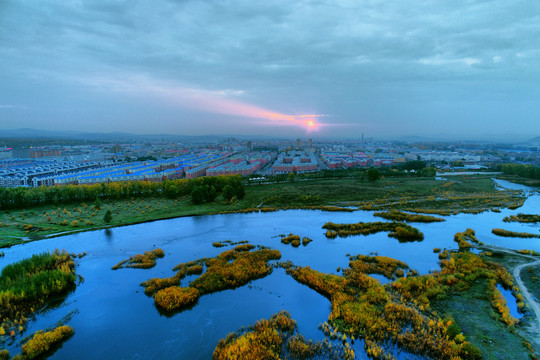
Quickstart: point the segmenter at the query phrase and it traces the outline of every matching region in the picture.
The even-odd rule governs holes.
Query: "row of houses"
[[[54,185],[55,179],[69,173],[100,167],[105,164],[97,162],[84,162],[80,163],[71,161],[59,162],[52,160],[31,160],[7,159],[0,162],[0,187],[8,187]]]
[[[288,152],[280,154],[274,163],[272,167],[274,173],[303,172],[314,171],[318,170],[318,165],[316,156],[312,152],[296,151],[288,151]]]
[[[206,171],[206,176],[231,175],[242,175],[244,176],[252,174],[271,161],[276,157],[275,153],[269,152],[256,152],[245,155],[232,157],[229,161],[219,165],[209,167]]]
[[[132,181],[136,180],[157,181],[178,178],[184,176],[191,178],[206,175],[206,170],[228,162],[233,152],[201,152],[193,154],[187,154],[167,159],[155,161],[135,162],[116,164],[112,162],[99,163],[95,162],[79,163],[61,163],[53,161],[31,161],[17,162],[15,166],[0,168],[0,187],[29,187],[74,184],[91,184],[118,181]]]
[[[204,172],[200,175],[197,170],[202,167],[206,167],[215,162],[223,161],[231,155],[231,151],[223,154],[208,153],[188,154],[163,160],[142,162],[136,162],[124,164],[96,171],[74,174],[59,179],[58,184],[73,183],[88,184],[117,181],[132,181],[136,180],[157,181],[179,178],[183,176],[190,178],[204,175]]]
[[[383,166],[390,166],[396,163],[404,162],[405,158],[401,155],[381,153],[367,154],[360,151],[348,152],[346,153],[334,151],[325,151],[321,151],[321,156],[323,163],[331,169],[361,167],[376,166],[374,167]]]

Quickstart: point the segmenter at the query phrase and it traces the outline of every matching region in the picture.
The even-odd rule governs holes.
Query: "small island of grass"
[[[395,210],[383,212],[376,212],[372,215],[376,216],[381,217],[388,220],[398,221],[419,222],[427,223],[436,222],[444,222],[445,219],[438,217],[428,215],[414,214],[406,213],[401,211]]]
[[[233,289],[244,285],[252,280],[264,277],[272,271],[272,267],[267,262],[280,259],[281,255],[278,250],[264,249],[250,251],[255,247],[250,244],[242,244],[233,249],[225,251],[213,258],[205,258],[177,265],[173,270],[178,271],[174,276],[167,278],[154,278],[140,284],[145,287],[145,292],[148,296],[153,294],[156,306],[161,309],[167,311],[180,310],[194,304],[200,296],[227,289]],[[185,287],[179,287],[180,281],[188,274],[202,274]],[[203,273],[203,263],[207,270]]]
[[[257,322],[252,326],[234,333],[229,334],[226,338],[219,341],[213,353],[213,360],[220,360],[248,359],[252,360],[276,359],[354,359],[354,352],[344,340],[345,345],[331,344],[326,340],[319,342],[304,339],[302,335],[298,334],[296,321],[292,319],[286,310],[273,315],[269,320],[263,319]]]
[[[156,263],[157,258],[163,258],[165,254],[163,250],[158,248],[150,251],[146,251],[142,254],[137,254],[132,256],[128,259],[122,261],[111,268],[115,270],[122,268],[131,268],[148,269],[154,267]]]
[[[25,316],[27,316],[40,306],[44,304],[50,297],[64,293],[75,286],[75,264],[72,256],[65,251],[56,250],[52,253],[42,253],[6,266],[0,274],[0,332],[7,333],[10,328],[22,325],[26,320]]]
[[[284,244],[290,244],[294,247],[296,248],[300,246],[301,243],[303,246],[307,246],[309,243],[313,241],[313,240],[308,237],[304,237],[302,238],[298,235],[296,235],[291,233],[288,235],[281,235],[281,242]]]
[[[503,219],[504,222],[511,222],[530,223],[536,223],[540,222],[540,215],[532,214],[526,214],[520,213],[516,215],[511,215],[504,218]]]
[[[32,338],[22,345],[22,351],[23,359],[32,359],[40,357],[48,352],[53,348],[64,342],[74,334],[73,328],[69,326],[59,326],[53,330],[45,332],[41,331],[36,332]]]
[[[325,223],[322,228],[328,230],[325,234],[328,238],[345,237],[352,235],[364,235],[364,236],[381,232],[389,232],[388,236],[396,238],[401,242],[415,241],[419,241],[423,240],[424,236],[419,230],[407,224],[399,222],[368,222],[366,223],[362,222],[351,224],[337,224],[330,222]]]
[[[358,255],[350,258],[349,267],[355,271],[367,274],[380,274],[389,279],[394,280],[398,277],[405,277],[405,271],[409,271],[409,266],[405,263],[395,259],[383,256],[374,256]],[[408,273],[412,276],[418,274],[416,271],[412,270]]]
[[[524,232],[516,232],[498,228],[495,228],[491,230],[493,234],[503,237],[508,237],[529,238],[540,238],[540,234],[535,234]]]

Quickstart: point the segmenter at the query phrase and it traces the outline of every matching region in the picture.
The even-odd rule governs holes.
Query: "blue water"
[[[453,240],[454,233],[474,228],[479,240],[485,243],[515,249],[529,249],[540,251],[540,239],[503,238],[491,234],[491,228],[499,227],[514,231],[538,232],[540,224],[503,223],[502,219],[507,215],[521,213],[538,214],[540,209],[540,195],[532,194],[521,209],[513,210],[503,209],[500,213],[488,212],[476,215],[462,214],[446,217],[447,222],[426,224],[414,223],[426,235],[423,242],[400,243],[385,233],[344,238],[326,239],[322,225],[328,221],[343,223],[382,221],[370,211],[357,211],[348,213],[296,210],[267,213],[233,214],[179,218],[64,236],[4,249],[5,257],[0,258],[0,267],[41,252],[59,248],[75,253],[87,252],[87,256],[77,260],[77,273],[84,277],[84,281],[57,306],[29,321],[27,330],[12,343],[4,345],[13,355],[20,351],[21,339],[38,330],[52,327],[66,315],[73,315],[68,322],[75,330],[75,334],[50,358],[55,359],[101,359],[105,358],[148,359],[209,359],[218,341],[228,334],[282,310],[288,310],[298,323],[300,332],[307,338],[321,340],[324,336],[317,326],[327,320],[331,306],[327,299],[290,278],[282,269],[276,269],[268,277],[254,281],[247,286],[201,297],[193,308],[168,317],[160,314],[155,307],[152,299],[146,296],[139,284],[149,278],[172,276],[174,265],[203,257],[212,257],[229,248],[215,249],[211,243],[225,240],[247,240],[251,243],[278,249],[282,255],[282,260],[290,260],[297,265],[311,267],[322,272],[338,274],[337,267],[346,268],[349,262],[348,255],[376,253],[403,261],[422,274],[439,269],[438,254],[432,252],[434,247],[456,249],[457,245]],[[134,254],[155,248],[162,248],[166,254],[152,270],[131,269],[109,270],[113,265]],[[307,246],[296,248],[281,243],[279,235],[290,233],[311,237],[314,241]],[[354,350],[361,358],[361,349]]]
[[[511,315],[513,317],[516,319],[519,319],[523,317],[523,313],[522,315],[518,310],[517,303],[517,301],[513,294],[511,290],[504,289],[500,284],[497,284],[497,288],[501,293],[505,299]]]

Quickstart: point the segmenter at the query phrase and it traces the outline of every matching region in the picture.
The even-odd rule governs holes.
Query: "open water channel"
[[[145,295],[139,283],[153,277],[167,277],[173,275],[172,268],[177,264],[204,257],[212,257],[229,248],[215,249],[212,242],[227,240],[238,241],[242,240],[280,250],[283,260],[291,260],[295,265],[308,266],[323,272],[337,274],[337,267],[348,267],[348,255],[376,253],[403,261],[423,274],[439,268],[437,254],[433,253],[434,247],[456,249],[453,234],[472,227],[481,242],[513,249],[529,249],[540,251],[540,239],[503,238],[492,234],[490,229],[498,227],[514,231],[539,233],[539,224],[503,223],[504,216],[520,213],[540,214],[540,195],[532,191],[522,208],[515,210],[503,209],[500,213],[462,214],[445,217],[445,223],[411,223],[426,235],[422,242],[401,243],[384,233],[327,240],[322,227],[325,222],[345,223],[385,221],[373,215],[373,211],[333,212],[294,210],[266,213],[232,214],[178,218],[59,237],[4,249],[5,255],[0,261],[0,267],[41,252],[64,248],[71,253],[87,252],[87,256],[77,260],[76,272],[85,279],[72,292],[30,320],[24,334],[4,346],[13,355],[19,352],[22,340],[37,330],[51,328],[62,320],[74,328],[75,333],[50,359],[209,359],[217,342],[228,334],[282,310],[288,310],[298,324],[300,332],[308,339],[321,340],[324,336],[317,326],[326,321],[330,311],[330,301],[309,288],[296,282],[281,269],[274,270],[272,274],[240,288],[202,296],[194,307],[169,317],[160,314],[153,304],[153,299]],[[165,257],[158,260],[156,267],[147,270],[135,269],[110,270],[112,266],[131,256],[157,247],[165,250]],[[279,235],[291,233],[310,237],[314,241],[307,246],[296,248],[281,243]],[[503,187],[531,191],[526,187],[498,180]],[[183,286],[189,282],[189,277],[183,280]],[[357,358],[363,358],[362,352],[357,352]]]

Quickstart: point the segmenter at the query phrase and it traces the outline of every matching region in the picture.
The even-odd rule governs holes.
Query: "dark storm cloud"
[[[316,113],[331,115],[324,121],[335,124],[354,124],[375,134],[422,133],[446,133],[459,134],[484,131],[489,123],[496,123],[500,133],[521,128],[523,133],[539,132],[538,114],[540,42],[540,4],[528,1],[460,1],[444,2],[422,1],[270,1],[263,4],[251,1],[50,1],[37,3],[30,1],[4,1],[0,6],[0,74],[4,80],[0,86],[0,105],[26,107],[24,112],[0,107],[0,118],[4,127],[38,126],[45,123],[52,128],[74,127],[98,130],[95,126],[106,126],[106,130],[123,130],[127,125],[139,132],[184,132],[188,123],[200,118],[199,127],[190,125],[189,132],[206,133],[222,118],[231,119],[229,133],[255,132],[257,128],[244,113],[232,113],[224,101],[286,114]],[[327,135],[350,136],[350,130],[337,126],[323,129]],[[194,95],[199,99],[197,107],[189,106]],[[229,112],[219,112],[219,106],[225,106]],[[204,109],[205,98],[212,109]],[[281,130],[278,126],[272,133],[279,135]],[[146,127],[151,119],[152,128]]]

